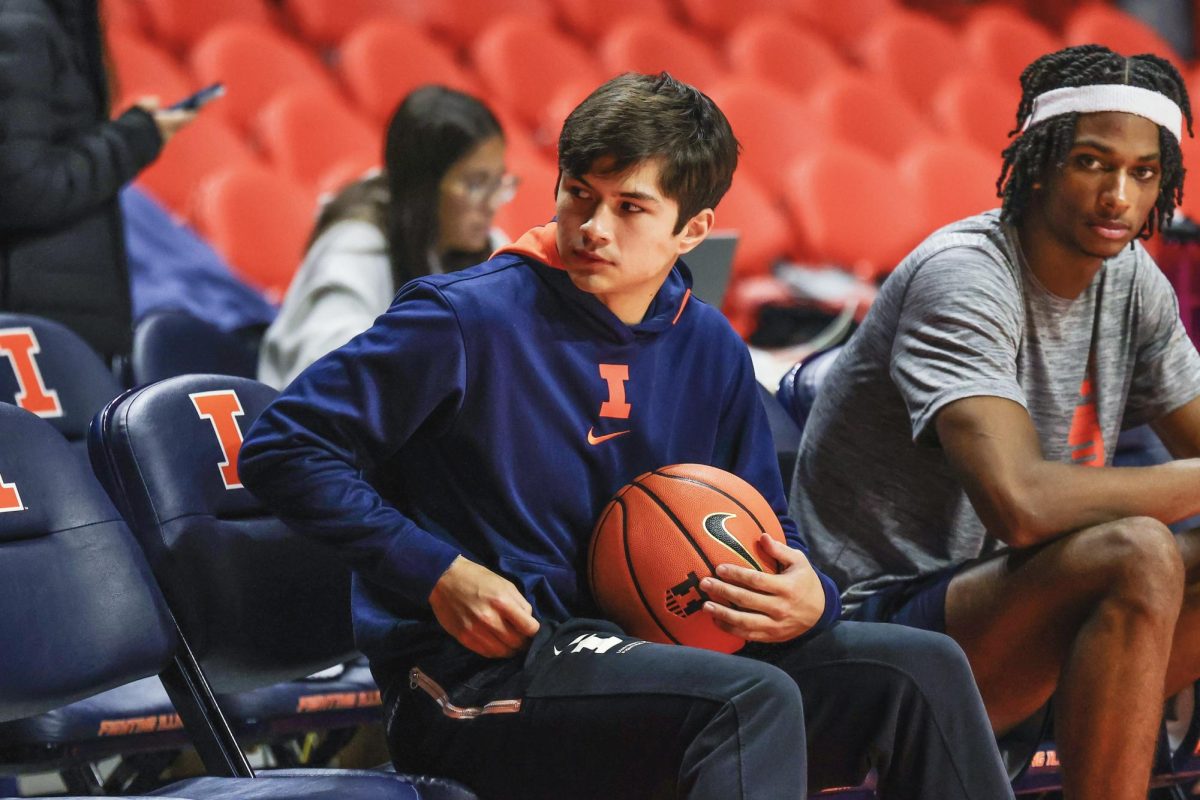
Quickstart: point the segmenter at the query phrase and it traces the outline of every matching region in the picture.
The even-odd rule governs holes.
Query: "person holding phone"
[[[192,109],[160,109],[157,99],[145,98],[114,119],[109,119],[109,93],[96,0],[0,0],[0,165],[0,310],[33,314],[53,319],[74,330],[109,362],[127,354],[131,341],[131,305],[118,191],[157,157],[165,143],[196,116]]]
[[[217,83],[207,86],[175,103],[168,107],[167,111],[196,111],[213,100],[225,95],[225,88],[223,83]]]

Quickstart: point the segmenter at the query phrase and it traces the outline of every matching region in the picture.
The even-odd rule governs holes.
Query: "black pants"
[[[444,681],[419,666],[404,674],[376,674],[385,690],[389,747],[398,770],[432,773],[460,780],[485,798],[710,798],[717,800],[805,797],[805,790],[858,784],[872,766],[877,770],[879,795],[890,800],[1010,799],[1012,793],[966,659],[948,636],[893,625],[844,622],[806,642],[749,646],[738,655],[647,643],[626,636],[608,622],[576,620],[556,626],[544,625],[526,657],[493,661],[477,658],[465,680]]]

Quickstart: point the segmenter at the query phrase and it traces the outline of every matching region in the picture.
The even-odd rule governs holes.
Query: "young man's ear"
[[[684,226],[679,235],[679,255],[687,253],[700,243],[711,232],[715,219],[715,214],[712,208],[706,208],[694,215]]]

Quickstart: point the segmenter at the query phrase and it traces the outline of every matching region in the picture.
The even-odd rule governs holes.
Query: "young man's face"
[[[677,258],[697,245],[707,234],[713,219],[713,211],[707,208],[685,223],[679,233],[674,232],[679,210],[677,201],[663,195],[659,179],[661,166],[659,160],[642,161],[621,174],[605,175],[602,159],[584,176],[562,175],[557,194],[557,243],[561,260],[576,288],[593,294],[627,325],[639,323]]]
[[[1055,239],[1057,244],[1077,254],[1102,259],[1117,255],[1140,232],[1159,196],[1162,171],[1158,125],[1146,118],[1122,112],[1080,114],[1076,127],[1074,143],[1061,168],[1053,171],[1042,189],[1034,189],[1046,232]]]

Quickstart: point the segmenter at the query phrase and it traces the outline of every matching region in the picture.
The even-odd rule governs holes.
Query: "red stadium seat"
[[[301,45],[268,26],[244,22],[232,22],[213,29],[193,49],[190,55],[192,70],[202,84],[224,82],[227,90],[219,108],[233,122],[243,130],[249,132],[258,113],[273,95],[289,85],[302,84],[324,88],[332,94],[337,94],[336,85],[317,59]]]
[[[678,4],[693,27],[707,34],[722,38],[735,28],[750,15],[786,13],[792,0],[678,0]]]
[[[1200,139],[1184,135],[1181,146],[1185,168],[1197,170],[1190,174],[1200,173]],[[1182,206],[1178,210],[1194,221],[1200,221],[1200,191],[1193,189],[1189,191],[1185,191]]]
[[[221,117],[209,114],[207,110],[179,132],[163,150],[158,159],[139,175],[138,184],[180,217],[189,218],[192,208],[192,197],[205,178],[225,167],[258,163],[257,157],[241,138]]]
[[[251,165],[225,169],[208,179],[197,197],[195,220],[198,229],[226,259],[240,276],[275,299],[281,298],[302,258],[305,243],[313,226],[315,206],[312,193],[278,173],[260,166]]]
[[[551,133],[546,134],[547,138],[543,140],[540,133],[535,137],[535,132],[509,108],[495,103],[493,97],[487,97],[487,106],[499,122],[506,139],[506,145],[509,151],[517,150],[522,153],[536,154],[553,160],[556,156],[557,135],[561,127],[561,119]]]
[[[145,11],[141,3],[136,0],[99,0],[99,15],[106,33],[111,34],[115,32],[136,35],[144,35],[148,26],[148,22]]]
[[[1036,22],[1014,10],[1003,7],[985,7],[968,19],[963,31],[964,43],[969,59],[978,67],[990,72],[1002,80],[1019,87],[1019,77],[1024,68],[1039,56],[1060,49],[1062,42]]]
[[[541,23],[524,17],[508,16],[495,21],[478,38],[470,50],[477,72],[489,91],[489,102],[508,107],[531,127],[536,125],[543,109],[568,82],[589,81],[599,86],[603,79],[603,74],[594,61],[581,47],[558,33],[546,23]]]
[[[549,0],[441,0],[426,4],[426,25],[453,44],[461,47],[470,45],[495,21],[507,16],[517,16],[548,25],[553,23],[554,10]],[[535,39],[525,42],[527,47],[534,48],[538,46]]]
[[[342,79],[358,106],[376,122],[385,126],[401,100],[413,89],[428,83],[437,83],[473,94],[479,93],[475,81],[455,61],[451,53],[414,26],[397,19],[370,20],[359,26],[344,39],[339,50],[338,70]]]
[[[600,37],[614,25],[628,17],[668,20],[669,16],[665,0],[607,0],[603,3],[599,3],[594,0],[554,0],[554,4],[562,21],[574,34],[582,39],[596,39]]]
[[[790,0],[790,8],[800,23],[822,33],[845,52],[851,52],[854,45],[873,22],[881,18],[899,5],[898,0],[825,0]]]
[[[934,17],[903,10],[898,10],[887,15],[872,27],[858,47],[858,52],[868,70],[879,80],[896,87],[915,108],[928,110],[933,96],[944,81],[960,69],[966,58],[958,37],[951,28]]]
[[[977,70],[960,72],[951,76],[943,83],[932,102],[935,122],[943,132],[972,144],[990,153],[998,155],[1010,143],[1009,134],[1016,126],[1016,112],[1021,93],[1017,82],[1002,80],[991,73]]]
[[[560,87],[542,111],[533,137],[543,154],[553,159],[557,158],[557,140],[567,116],[598,86],[593,80],[570,82]],[[505,130],[509,129],[506,123]]]
[[[754,81],[731,79],[715,86],[711,95],[730,121],[735,135],[742,146],[741,167],[751,173],[771,198],[781,198],[786,180],[783,168],[795,155],[808,149],[823,139],[823,133],[815,123],[809,110],[794,94]]]
[[[555,196],[558,171],[554,162],[541,156],[533,148],[516,146],[511,141],[506,159],[509,172],[519,177],[521,181],[513,200],[499,209],[494,223],[511,238],[515,239],[531,228],[547,224],[555,214]]]
[[[285,89],[269,102],[258,118],[258,137],[271,161],[292,178],[318,191],[339,178],[329,178],[332,170],[339,176],[348,171],[362,172],[381,163],[382,138],[374,128],[344,104],[319,87],[297,85]]]
[[[819,127],[828,138],[864,147],[889,160],[893,160],[912,144],[930,133],[929,126],[905,98],[860,74],[841,74],[824,81],[812,94],[810,106]]]
[[[1151,53],[1170,60],[1180,67],[1184,62],[1171,46],[1151,27],[1136,17],[1112,6],[1095,4],[1081,6],[1071,13],[1064,28],[1063,37],[1068,45],[1095,43],[1102,44],[1125,56]]]
[[[921,233],[927,234],[949,223],[1000,206],[995,186],[999,176],[1001,161],[998,155],[991,155],[971,145],[953,140],[931,139],[919,143],[904,153],[898,164],[901,177],[908,188],[905,197],[915,199],[919,213]]]
[[[966,21],[974,12],[985,9],[999,8],[1012,11],[1033,20],[1051,30],[1060,30],[1069,14],[1082,2],[1092,2],[1096,0],[982,0],[978,3],[959,0],[905,0],[908,7],[928,12],[956,26]]]
[[[736,230],[740,237],[735,251],[732,281],[737,281],[749,276],[768,274],[772,265],[793,249],[793,236],[787,219],[779,205],[771,199],[749,172],[740,170],[735,174],[732,187],[716,208],[716,230]]]
[[[415,25],[422,21],[423,14],[416,5],[405,0],[283,0],[282,6],[299,33],[305,40],[320,47],[334,47],[360,25],[372,19],[395,18]]]
[[[705,41],[666,21],[656,18],[628,18],[613,25],[604,36],[599,45],[600,60],[608,74],[617,74],[628,71],[655,74],[663,70],[669,71],[673,76],[706,91],[720,79],[724,70],[718,58]]]
[[[836,71],[846,69],[847,65],[831,44],[819,34],[806,27],[799,26],[789,18],[778,15],[755,15],[736,27],[726,41],[726,56],[734,72],[745,78],[769,82],[803,96],[810,92],[822,79]]]
[[[168,105],[188,95],[197,88],[193,80],[168,52],[126,31],[114,30],[106,34],[109,58],[114,71],[118,97],[114,98],[114,108],[120,110],[145,96],[157,96],[161,105]]]
[[[376,172],[378,168],[372,167],[364,171],[362,161],[352,157],[334,164],[323,173],[316,187],[319,200],[323,200],[337,193],[352,183],[363,179]]]
[[[530,136],[526,129],[501,115],[498,119],[504,132],[506,151],[506,161],[510,168],[513,163],[523,163],[527,160],[535,160],[556,165],[557,152],[555,146],[550,153]],[[561,129],[561,120],[555,130]]]
[[[846,267],[867,280],[891,271],[920,237],[918,209],[915,204],[905,201],[905,188],[899,172],[878,156],[861,148],[838,142],[832,142],[804,153],[786,169],[787,181],[785,200],[792,219],[816,258]]]
[[[265,25],[274,23],[274,17],[268,5],[262,0],[206,0],[199,2],[192,0],[141,0],[155,38],[181,55],[186,52],[213,28],[225,22],[238,21]]]
[[[1194,105],[1200,97],[1200,63],[1196,63],[1191,69],[1182,69],[1181,73],[1184,79],[1190,102]],[[1196,160],[1188,163],[1200,171],[1200,160]],[[1185,136],[1183,140],[1188,141],[1192,137]],[[1200,130],[1197,130],[1197,135],[1200,136]]]

